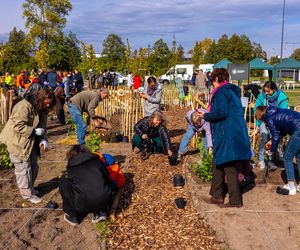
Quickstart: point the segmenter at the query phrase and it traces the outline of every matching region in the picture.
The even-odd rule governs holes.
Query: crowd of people
[[[38,158],[41,150],[49,150],[46,128],[47,117],[51,107],[56,106],[56,110],[60,124],[65,124],[64,106],[66,101],[68,110],[76,126],[77,142],[67,153],[67,172],[60,182],[59,190],[63,199],[64,219],[72,225],[76,225],[88,213],[93,213],[93,224],[105,219],[113,196],[117,191],[125,186],[125,178],[120,168],[111,155],[92,152],[85,146],[87,125],[83,118],[83,112],[87,113],[91,122],[95,127],[99,127],[101,120],[95,113],[95,108],[105,99],[109,97],[109,91],[104,87],[110,84],[107,80],[109,72],[105,69],[100,80],[103,83],[96,88],[96,80],[92,84],[93,72],[89,71],[89,78],[92,89],[83,91],[83,79],[80,73],[76,70],[72,73],[57,71],[53,69],[47,73],[40,69],[32,78],[23,69],[17,79],[18,94],[25,98],[14,106],[12,113],[0,135],[0,142],[6,144],[10,159],[14,163],[16,180],[22,198],[34,203],[38,203],[42,201],[34,187],[34,183],[38,173]],[[136,153],[140,152],[141,159],[146,160],[154,153],[163,154],[180,162],[188,150],[188,145],[193,136],[197,133],[201,134],[204,147],[209,154],[213,154],[212,178],[210,193],[210,198],[206,202],[224,207],[243,207],[242,193],[251,189],[255,184],[255,176],[252,171],[250,161],[253,156],[245,120],[243,107],[241,101],[241,88],[229,82],[229,75],[226,69],[216,69],[206,77],[201,70],[195,74],[195,85],[199,90],[210,89],[210,95],[207,109],[200,108],[188,111],[186,115],[187,129],[177,150],[172,144],[166,124],[166,119],[160,109],[163,87],[154,77],[149,77],[141,89],[142,81],[140,77],[135,76],[127,83],[130,88],[139,89],[138,96],[144,100],[144,117],[135,124],[134,129],[135,133],[132,139],[132,147]],[[263,87],[262,93],[258,95],[255,105],[255,115],[261,136],[258,158],[258,167],[263,168],[268,167],[272,169],[277,168],[272,161],[272,157],[276,152],[281,137],[288,133],[291,137],[284,155],[284,164],[287,174],[288,183],[283,187],[293,196],[300,188],[295,181],[295,177],[293,165],[293,157],[297,158],[300,173],[300,114],[288,109],[287,97],[282,91],[278,90],[274,82],[268,81]],[[11,86],[12,82],[8,73],[4,81],[7,86]],[[229,195],[229,203],[223,203],[227,194]],[[265,162],[265,154],[269,156]]]

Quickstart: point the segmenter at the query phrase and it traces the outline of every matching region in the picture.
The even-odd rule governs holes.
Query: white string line
[[[260,223],[262,227],[264,232],[271,243],[274,249],[278,249],[277,248],[270,235],[267,231],[266,228],[262,222],[262,218],[261,218],[257,209],[255,209],[256,211],[256,213],[255,213],[258,219],[259,219],[259,223]],[[252,200],[251,205],[252,204],[254,204]],[[299,210],[294,210],[297,211]],[[249,199],[251,200],[253,199]]]
[[[252,210],[248,209],[244,210],[245,209],[239,210],[241,209],[237,210],[236,211],[233,207],[232,209],[228,208],[230,209],[222,209],[208,210],[204,210],[205,213],[214,213],[218,212],[225,213],[230,211],[230,212],[234,211],[239,213],[243,212],[248,213],[300,213],[300,210],[293,210],[289,211],[279,210]]]
[[[25,222],[17,232],[18,233],[13,233],[12,237],[7,241],[7,239],[10,237],[8,236],[4,242],[6,241],[8,242],[4,245],[6,246],[11,243],[14,239],[19,239],[15,236],[20,236],[21,234],[21,232],[26,225],[27,227],[27,225],[35,216],[37,214],[45,210],[40,209],[36,210],[34,214]],[[56,190],[52,196],[51,196],[49,200],[53,200],[51,199],[56,195],[57,191]],[[44,201],[47,201],[42,198],[40,198]]]
[[[4,247],[6,247],[11,244],[12,241],[18,237],[15,236],[20,236],[20,234],[19,234],[24,227],[30,222],[32,218],[34,218],[35,215],[39,212],[40,212],[40,210],[36,210],[34,214],[30,216],[30,217],[21,227],[15,234],[13,231],[13,235],[9,238],[9,236],[5,239],[4,243]]]
[[[33,208],[0,208],[0,211],[12,210],[16,210],[23,211],[21,210],[28,211],[42,210],[47,211],[61,211],[64,209],[60,208],[53,209],[47,208],[40,208],[42,207],[37,208],[31,207]]]

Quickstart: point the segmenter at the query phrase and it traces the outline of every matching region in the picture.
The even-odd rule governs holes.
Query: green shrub
[[[86,146],[93,152],[94,152],[100,149],[100,146],[102,142],[100,138],[96,132],[92,132],[89,137],[86,141]]]
[[[203,146],[203,143],[201,137],[198,137],[196,140],[196,147],[199,151],[199,156],[200,160],[194,163],[191,167],[191,168],[196,175],[199,176],[202,181],[206,182],[210,182],[212,179],[212,171],[213,155],[206,150]]]
[[[71,135],[75,135],[76,133],[76,126],[72,118],[70,116],[67,120],[66,118],[66,124],[69,125],[71,125],[67,127],[67,136]]]
[[[13,167],[13,163],[11,161],[9,157],[9,153],[8,153],[6,145],[2,144],[0,144],[0,168],[5,169],[9,169]]]

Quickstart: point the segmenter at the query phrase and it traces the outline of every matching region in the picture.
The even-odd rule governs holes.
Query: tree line
[[[72,5],[69,0],[25,0],[23,4],[23,15],[27,32],[13,28],[6,43],[0,43],[0,70],[7,71],[16,74],[22,69],[27,68],[50,68],[54,67],[63,70],[71,70],[77,68],[84,74],[91,68],[98,72],[104,69],[122,72],[129,71],[143,75],[160,75],[164,73],[171,67],[179,63],[193,63],[196,67],[202,63],[215,63],[224,58],[236,63],[245,63],[257,57],[267,60],[267,53],[264,51],[259,43],[251,42],[250,38],[245,35],[241,35],[233,34],[230,38],[225,34],[221,36],[218,40],[213,40],[209,38],[205,38],[201,41],[196,41],[193,48],[186,53],[191,55],[188,61],[185,57],[185,52],[182,45],[178,45],[174,36],[171,47],[162,39],[157,40],[154,44],[143,48],[132,50],[128,39],[124,42],[121,37],[116,34],[109,34],[102,44],[101,56],[97,58],[93,45],[79,41],[74,33],[66,34],[62,31],[66,24],[66,17],[72,9]],[[299,59],[300,49],[294,51],[294,58]],[[276,57],[272,57],[270,63],[276,63]]]

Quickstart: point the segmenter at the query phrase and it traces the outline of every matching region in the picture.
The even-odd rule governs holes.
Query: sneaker
[[[107,218],[106,213],[104,212],[97,212],[99,213],[94,213],[93,220],[92,218],[92,223],[95,224],[101,221],[105,221]]]
[[[259,161],[257,166],[261,169],[265,169],[265,162],[263,161]]]
[[[269,170],[273,171],[277,169],[278,168],[273,162],[269,161],[268,164],[268,166]]]
[[[289,191],[289,195],[296,195],[297,190],[296,187],[290,187],[290,185],[289,184],[285,184],[283,187],[283,189],[285,189]]]
[[[32,203],[37,204],[41,202],[42,200],[42,199],[35,195],[32,195],[28,198],[26,199]]]
[[[141,158],[143,160],[144,160],[148,159],[150,154],[148,152],[144,151],[143,153],[142,151]]]
[[[73,226],[78,225],[78,221],[76,217],[72,217],[70,216],[66,213],[64,215],[64,220],[68,223]]]

